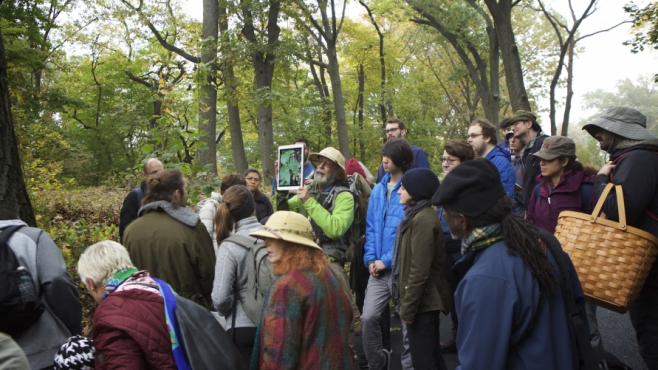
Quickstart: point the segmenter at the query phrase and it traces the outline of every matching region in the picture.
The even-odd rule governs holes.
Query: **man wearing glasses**
[[[404,122],[397,118],[389,118],[386,123],[386,130],[385,130],[388,141],[399,138],[404,138],[407,132]],[[411,144],[411,146],[414,156],[414,162],[410,169],[417,168],[430,168],[428,158],[426,152],[422,149]],[[385,174],[383,163],[378,169],[376,183],[379,183]]]
[[[537,122],[536,116],[533,113],[519,109],[508,122],[511,124],[511,129],[514,133],[514,137],[519,139],[526,144],[521,155],[521,162],[523,174],[522,190],[523,194],[523,208],[527,210],[527,206],[533,191],[538,182],[536,178],[541,173],[539,157],[532,155],[541,149],[544,141],[549,135],[543,134],[541,127]]]
[[[146,193],[146,182],[147,178],[158,173],[164,169],[162,162],[156,158],[149,158],[144,162],[142,176],[144,180],[141,182],[140,186],[136,188],[128,194],[124,200],[120,213],[120,220],[119,235],[121,240],[124,232],[127,226],[138,217],[138,212],[142,205],[141,203],[145,193]]]

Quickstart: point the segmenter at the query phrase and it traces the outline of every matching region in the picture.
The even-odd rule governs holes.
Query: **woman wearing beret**
[[[250,233],[252,237],[263,239],[273,268],[274,275],[278,276],[266,297],[261,316],[251,361],[251,369],[354,369],[353,353],[348,344],[350,326],[353,316],[352,306],[348,294],[328,267],[329,263],[322,250],[314,241],[314,234],[310,223],[307,218],[295,212],[280,211],[274,213],[268,220],[261,231]]]
[[[398,226],[395,242],[393,265],[394,293],[400,306],[400,317],[406,327],[414,370],[447,369],[441,353],[440,345],[439,318],[440,311],[449,312],[452,304],[452,294],[444,273],[445,245],[442,226],[435,212],[431,207],[431,198],[439,187],[439,181],[436,175],[428,169],[413,169],[406,172],[402,177],[399,191],[400,203],[406,205],[404,217]]]

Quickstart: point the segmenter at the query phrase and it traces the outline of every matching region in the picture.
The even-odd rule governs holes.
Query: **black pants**
[[[255,327],[239,327],[235,329],[232,328],[227,331],[229,338],[234,339],[234,343],[240,354],[247,365],[251,364],[250,363],[251,357],[254,345],[257,328]],[[235,338],[234,336],[234,332],[235,330]]]
[[[411,325],[407,325],[407,333],[413,366],[415,370],[448,370],[441,353],[440,342],[440,319],[439,317],[440,311],[430,311],[421,313],[415,315],[414,321]]]
[[[462,257],[461,252],[455,252],[451,253],[446,253],[446,256],[444,266],[444,272],[449,284],[453,297],[453,301],[451,309],[451,318],[453,326],[453,331],[457,332],[456,331],[458,326],[458,319],[456,311],[454,295],[459,284],[463,278],[463,274],[457,271],[453,271],[452,269],[455,263]]]

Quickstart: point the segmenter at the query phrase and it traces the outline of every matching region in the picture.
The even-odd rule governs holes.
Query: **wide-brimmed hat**
[[[646,129],[646,116],[636,109],[625,106],[612,106],[606,110],[602,116],[584,125],[583,129],[587,131],[593,137],[600,128],[628,139],[635,140],[649,140],[658,138],[655,135]]]
[[[346,161],[344,156],[336,149],[332,147],[328,147],[317,153],[311,153],[308,160],[314,163],[318,161],[320,156],[327,158],[336,163],[340,169],[337,174],[342,174],[342,178],[339,178],[344,180],[347,175],[345,169],[345,165]]]
[[[260,231],[250,233],[250,236],[261,239],[270,238],[282,240],[322,250],[323,249],[314,242],[315,235],[308,219],[300,214],[295,212],[285,211],[278,211],[271,215],[266,223]]]
[[[545,139],[540,150],[533,154],[541,159],[548,160],[552,160],[561,156],[572,157],[576,155],[576,151],[575,142],[571,139],[566,137],[560,136],[553,136]]]

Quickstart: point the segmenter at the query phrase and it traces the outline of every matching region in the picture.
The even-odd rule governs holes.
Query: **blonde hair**
[[[134,267],[126,248],[117,242],[109,240],[105,240],[89,246],[80,257],[77,267],[78,274],[85,285],[87,285],[87,279],[91,279],[97,286],[105,287],[109,278],[115,275],[118,271]]]

